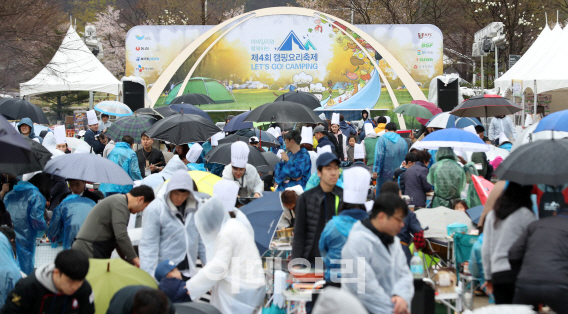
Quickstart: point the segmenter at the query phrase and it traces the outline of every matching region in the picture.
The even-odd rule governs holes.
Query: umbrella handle
[[[108,262],[107,265],[107,272],[110,272],[110,262]]]

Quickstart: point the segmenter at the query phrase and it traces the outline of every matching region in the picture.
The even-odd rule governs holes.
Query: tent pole
[[[538,98],[537,87],[537,82],[538,81],[534,80],[534,110],[533,121],[536,122],[537,112],[537,108],[538,104],[537,102]]]
[[[89,110],[93,110],[94,100],[94,95],[93,91],[89,91]]]
[[[524,127],[525,125],[525,117],[526,113],[525,106],[525,93],[523,90],[522,97],[522,109],[521,126]]]
[[[484,70],[483,59],[483,55],[481,55],[481,95],[484,95]]]

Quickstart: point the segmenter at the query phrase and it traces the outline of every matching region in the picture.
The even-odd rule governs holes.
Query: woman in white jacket
[[[214,306],[224,314],[248,314],[257,313],[263,304],[265,296],[265,278],[261,258],[253,238],[247,230],[238,220],[229,218],[221,201],[215,197],[211,197],[195,215],[196,226],[205,244],[209,261],[200,272],[187,281],[186,288],[191,298],[196,300],[211,289],[211,297],[210,304]]]
[[[250,149],[246,143],[238,141],[231,145],[231,165],[226,165],[221,178],[236,182],[239,186],[239,197],[251,197],[260,198],[264,189],[264,184],[259,175],[256,169],[253,165],[248,164],[248,157]]]

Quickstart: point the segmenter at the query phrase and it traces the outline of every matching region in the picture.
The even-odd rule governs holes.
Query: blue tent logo
[[[308,39],[305,44],[301,42],[301,41],[298,37],[294,32],[295,31],[291,31],[281,45],[277,49],[277,51],[292,51],[295,45],[298,49],[303,50],[310,50],[310,48],[313,50],[317,50],[310,40]]]

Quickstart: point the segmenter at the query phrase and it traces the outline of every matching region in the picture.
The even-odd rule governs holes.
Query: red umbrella
[[[490,193],[494,186],[494,184],[484,178],[480,176],[478,176],[472,175],[471,177],[476,191],[479,197],[482,204],[484,206]]]
[[[442,110],[439,108],[433,103],[421,100],[414,100],[410,103],[419,105],[424,107],[428,109],[434,116],[437,114],[442,113]],[[427,125],[426,124],[429,120],[430,119],[418,118],[417,117],[417,121],[423,125]]]

